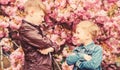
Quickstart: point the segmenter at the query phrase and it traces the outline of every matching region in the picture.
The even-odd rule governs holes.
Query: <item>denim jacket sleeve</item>
[[[84,57],[84,53],[78,53],[77,50],[79,48],[75,48],[73,51],[73,53],[66,58],[66,61],[68,65],[73,65],[79,60],[84,60],[83,55]]]
[[[93,54],[92,55],[92,59],[90,61],[86,61],[82,62],[78,60],[76,63],[76,66],[81,69],[92,69],[93,70],[97,68],[101,65],[102,59],[102,48],[99,46],[97,46],[94,50]]]

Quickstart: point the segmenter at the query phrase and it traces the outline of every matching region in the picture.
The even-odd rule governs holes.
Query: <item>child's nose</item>
[[[74,36],[72,38],[73,41],[78,39]]]
[[[77,37],[77,34],[75,33],[74,32],[73,37]]]

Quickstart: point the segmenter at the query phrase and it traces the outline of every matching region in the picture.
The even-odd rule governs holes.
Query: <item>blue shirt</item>
[[[74,66],[73,70],[102,70],[101,66],[102,58],[102,50],[101,46],[93,44],[95,43],[93,41],[92,43],[86,46],[82,46],[76,47],[73,51],[74,55],[70,54],[72,55],[69,55],[66,59],[67,64],[70,65],[74,65]],[[84,54],[87,54],[91,56],[93,58],[91,60],[87,61],[84,59]]]

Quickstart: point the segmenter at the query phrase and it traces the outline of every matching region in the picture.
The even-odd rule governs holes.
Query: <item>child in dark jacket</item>
[[[51,70],[53,69],[52,64],[52,55],[49,53],[55,52],[57,51],[59,46],[54,43],[45,36],[44,36],[43,32],[44,33],[41,29],[41,27],[39,27],[43,24],[45,13],[45,7],[42,3],[42,0],[29,0],[25,3],[24,8],[24,10],[26,14],[25,18],[23,19],[23,23],[22,23],[20,28],[19,31],[20,38],[22,47],[25,54],[25,56],[24,65],[22,70]]]

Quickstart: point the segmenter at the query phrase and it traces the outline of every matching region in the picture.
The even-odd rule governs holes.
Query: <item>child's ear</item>
[[[87,37],[88,39],[92,38],[92,35],[89,33],[87,33]]]

